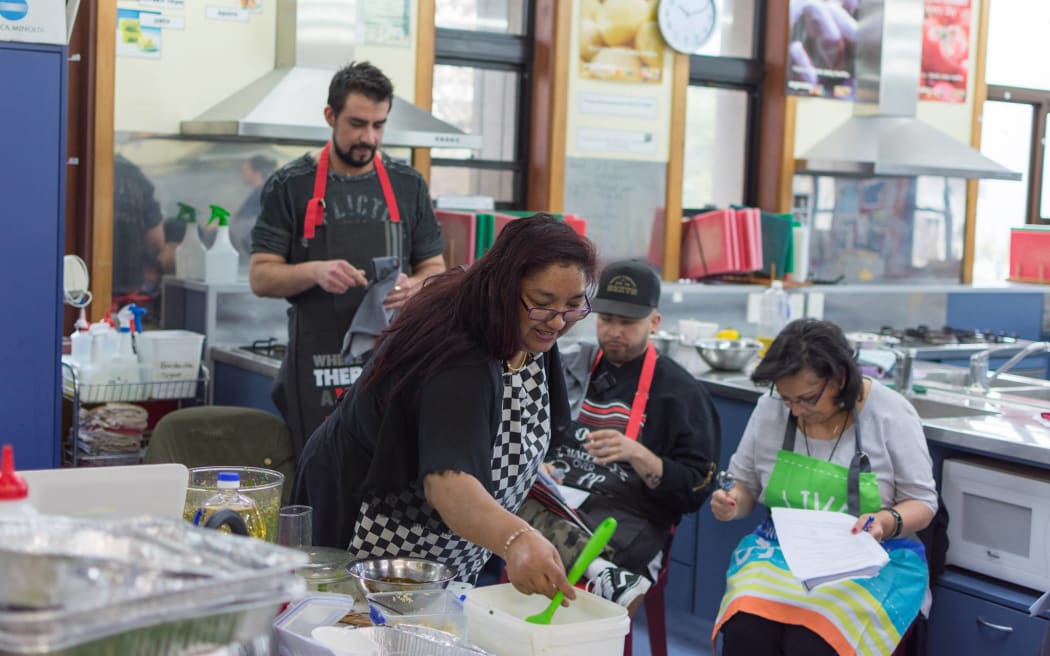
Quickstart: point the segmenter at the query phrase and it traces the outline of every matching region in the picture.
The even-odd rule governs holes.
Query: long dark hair
[[[551,265],[570,264],[582,268],[589,291],[594,285],[597,253],[591,243],[563,222],[546,213],[513,220],[505,227],[489,251],[466,270],[459,268],[428,278],[418,293],[377,341],[375,355],[357,384],[366,389],[383,381],[390,381],[388,401],[411,381],[425,381],[449,362],[476,348],[492,359],[507,360],[517,353],[521,346],[520,308],[523,279]]]
[[[789,322],[777,336],[752,374],[752,381],[759,385],[770,384],[783,377],[797,374],[804,369],[810,369],[818,376],[826,380],[843,381],[843,386],[836,400],[847,410],[853,410],[863,391],[863,378],[853,354],[853,350],[840,327],[828,321],[804,318]]]

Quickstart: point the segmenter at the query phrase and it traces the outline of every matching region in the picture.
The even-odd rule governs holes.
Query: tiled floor
[[[711,656],[710,642],[708,630],[700,626],[696,617],[688,614],[669,611],[666,619],[667,623],[668,643],[668,656]],[[648,636],[645,623],[645,612],[643,607],[636,613],[633,640],[633,656],[651,656]]]

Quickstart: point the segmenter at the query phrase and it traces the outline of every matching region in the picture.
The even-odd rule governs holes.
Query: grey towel
[[[396,311],[384,309],[383,302],[396,284],[400,271],[400,259],[395,256],[373,257],[373,268],[375,272],[375,278],[369,285],[361,304],[355,314],[351,324],[344,337],[341,353],[343,360],[348,364],[359,364],[362,355],[373,348],[376,337],[389,325]]]

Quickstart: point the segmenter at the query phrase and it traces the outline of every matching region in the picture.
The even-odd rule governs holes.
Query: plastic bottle
[[[2,449],[2,456],[0,456],[0,516],[9,517],[29,517],[38,514],[28,500],[28,486],[25,480],[16,474],[15,470],[13,445],[5,444]]]
[[[218,493],[208,498],[194,514],[193,523],[198,526],[203,526],[211,515],[223,509],[230,509],[237,513],[244,521],[250,536],[260,539],[266,539],[266,528],[259,510],[254,500],[239,493],[240,481],[239,474],[235,472],[219,472],[217,478]],[[229,531],[224,527],[220,530]]]
[[[85,308],[80,308],[80,315],[74,325],[74,331],[71,335],[71,358],[74,364],[79,367],[90,363],[92,343],[92,338],[89,332],[90,325],[86,318],[85,312]]]
[[[787,292],[783,288],[783,283],[778,280],[773,280],[770,288],[764,291],[760,300],[759,317],[756,338],[762,345],[759,355],[764,355],[769,346],[773,342],[777,335],[790,319],[790,305]]]
[[[218,221],[219,225],[215,239],[205,258],[205,281],[211,284],[236,282],[239,263],[239,256],[230,239],[228,222],[229,212],[225,209],[216,205],[210,205],[212,213],[208,224]]]
[[[200,240],[196,220],[196,209],[180,201],[178,204],[179,210],[175,220],[187,222],[186,231],[182,241],[175,249],[175,274],[178,279],[204,279],[206,249]]]
[[[119,327],[118,334],[119,338],[117,351],[110,361],[107,373],[108,383],[127,387],[113,389],[114,397],[106,400],[137,400],[144,397],[143,391],[140,385],[141,377],[138,360],[133,349],[131,330],[135,320],[136,314],[134,304],[122,308],[118,314]]]

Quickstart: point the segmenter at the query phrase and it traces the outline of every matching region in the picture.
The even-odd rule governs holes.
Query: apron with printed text
[[[727,585],[712,635],[713,642],[724,623],[740,611],[778,622],[804,626],[819,635],[841,655],[864,654],[891,654],[919,612],[926,593],[928,572],[922,544],[906,537],[882,541],[891,560],[874,578],[845,580],[822,584],[808,592],[791,572],[783,556],[770,518],[752,533],[743,538],[732,555],[727,574]],[[861,444],[859,421],[854,413],[856,449],[849,468],[794,452],[796,417],[791,416],[762,501],[769,507],[784,507],[863,514],[876,512],[881,506],[877,482]]]
[[[352,287],[343,294],[331,294],[315,286],[293,299],[289,312],[289,339],[286,353],[273,389],[273,401],[281,412],[291,432],[297,455],[301,452],[307,439],[333,409],[341,396],[360,375],[362,367],[346,365],[341,355],[343,338],[366,292],[364,287]],[[329,154],[329,144],[325,144],[319,157],[313,196],[307,205],[302,238],[293,241],[290,263],[343,259],[358,269],[369,271],[374,257],[402,255],[402,235],[398,208],[381,155],[378,151],[373,159],[390,220],[378,220],[362,216],[325,217]]]

